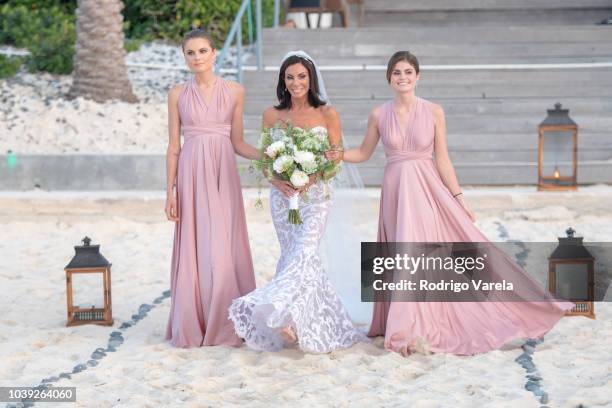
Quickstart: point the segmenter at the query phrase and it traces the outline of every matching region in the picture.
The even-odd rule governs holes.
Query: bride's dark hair
[[[284,78],[287,67],[298,63],[304,66],[308,70],[309,80],[308,101],[310,105],[316,108],[327,103],[319,97],[319,86],[316,71],[313,63],[307,59],[296,55],[292,55],[282,62],[279,72],[277,91],[277,96],[279,101],[279,105],[273,106],[278,110],[288,109],[292,107],[291,96],[288,90],[287,90]]]

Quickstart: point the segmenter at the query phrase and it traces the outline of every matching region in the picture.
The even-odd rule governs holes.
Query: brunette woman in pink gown
[[[328,152],[328,158],[342,158],[348,162],[363,162],[371,156],[380,138],[383,143],[387,160],[382,183],[378,235],[378,242],[488,242],[487,238],[472,224],[475,218],[464,200],[447,150],[444,112],[441,106],[415,96],[415,90],[419,75],[419,66],[417,58],[406,50],[393,55],[388,64],[387,79],[395,94],[395,98],[374,109],[369,116],[367,132],[361,147],[344,152],[338,151]],[[573,304],[566,302],[376,302],[368,336],[385,335],[385,348],[407,355],[416,349],[467,355],[494,350],[514,339],[539,337],[548,332]],[[511,262],[512,276],[523,274],[519,266]]]
[[[169,93],[169,143],[167,153],[167,198],[165,211],[168,219],[175,222],[174,244],[171,267],[171,308],[166,337],[176,347],[192,347],[210,345],[240,346],[242,342],[235,333],[233,325],[228,318],[228,308],[233,300],[254,290],[255,284],[240,183],[235,156],[235,152],[250,159],[260,159],[260,154],[256,149],[243,141],[243,122],[242,115],[244,92],[242,86],[214,75],[213,70],[216,52],[212,38],[202,30],[193,30],[186,35],[183,44],[185,59],[194,77],[186,83],[172,88]],[[184,138],[182,148],[180,141],[181,130]]]

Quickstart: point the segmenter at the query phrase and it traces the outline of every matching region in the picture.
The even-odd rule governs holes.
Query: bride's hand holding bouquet
[[[302,223],[299,211],[299,194],[307,191],[310,186],[319,180],[327,182],[335,176],[340,170],[340,165],[326,158],[325,152],[331,149],[325,128],[319,127],[308,129],[293,126],[289,123],[286,128],[276,126],[262,130],[259,146],[262,153],[262,159],[254,162],[255,167],[263,172],[264,176],[284,194],[290,198],[289,207],[289,223],[298,224]]]

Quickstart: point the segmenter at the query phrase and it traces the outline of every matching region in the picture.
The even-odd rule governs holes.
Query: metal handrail
[[[237,78],[238,82],[242,82],[242,57],[243,53],[242,34],[242,17],[247,13],[249,32],[249,39],[251,48],[255,44],[257,64],[257,70],[263,70],[262,57],[262,13],[261,0],[255,0],[255,24],[256,32],[254,44],[253,45],[252,24],[251,0],[243,0],[225,40],[222,50],[217,58],[215,72],[219,73],[225,61],[227,60],[230,47],[234,41],[236,42],[237,72]]]
[[[273,27],[276,28],[277,28],[279,24],[280,10],[280,0],[274,0],[274,12]]]

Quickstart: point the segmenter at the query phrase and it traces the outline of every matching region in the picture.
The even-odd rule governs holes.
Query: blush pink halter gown
[[[184,142],[179,156],[177,180],[179,222],[175,226],[174,243],[171,267],[171,308],[166,337],[176,347],[192,347],[208,345],[222,345],[239,346],[242,342],[235,333],[232,322],[228,318],[228,309],[233,299],[240,297],[255,289],[254,273],[247,232],[243,199],[234,151],[230,138],[231,124],[235,103],[229,83],[218,77],[212,91],[211,101],[207,102],[194,79],[187,82],[179,97],[178,105]]]
[[[394,101],[386,102],[381,108],[378,127],[387,159],[381,191],[378,237],[378,242],[488,242],[487,238],[476,228],[463,208],[444,185],[432,159],[434,148],[434,123],[431,103],[418,97],[409,114],[406,128],[402,128],[394,108]],[[573,304],[568,302],[379,302],[375,303],[369,336],[385,335],[385,348],[405,354],[426,344],[427,349],[436,352],[445,352],[462,355],[470,355],[496,349],[512,339],[538,337],[548,332]],[[520,267],[512,262],[513,274],[522,274]]]

